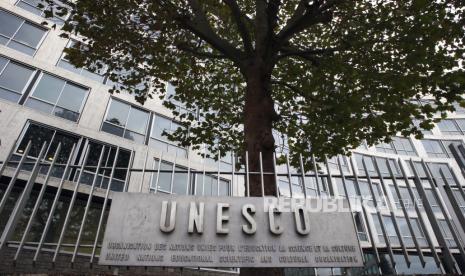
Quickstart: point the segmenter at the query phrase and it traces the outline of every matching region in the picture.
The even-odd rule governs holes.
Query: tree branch
[[[192,9],[193,13],[193,17],[192,19],[187,16],[179,14],[174,18],[176,20],[185,28],[190,31],[203,40],[209,44],[218,51],[225,55],[224,56],[238,64],[241,62],[240,58],[244,53],[237,49],[231,44],[227,41],[223,39],[217,34],[215,32],[209,23],[205,13],[202,8],[198,0],[187,0]]]
[[[306,99],[310,99],[312,101],[319,101],[318,99],[309,94],[306,94],[302,91],[296,87],[292,85],[287,82],[279,80],[272,80],[271,83],[279,86],[282,86],[290,90],[299,96],[302,97]]]
[[[247,28],[247,25],[248,17],[242,13],[242,12],[236,1],[237,0],[224,0],[224,1],[231,11],[234,19],[238,28],[240,34],[242,38],[244,47],[246,53],[252,53],[253,49],[251,38],[249,32]]]
[[[215,54],[207,52],[203,52],[196,49],[190,46],[186,43],[181,43],[175,46],[180,50],[190,53],[200,58],[220,59],[225,59],[226,57],[225,55],[221,54]]]
[[[293,15],[282,29],[277,36],[278,40],[282,43],[286,43],[291,37],[312,26],[319,23],[326,23],[332,21],[332,11],[329,10],[336,5],[346,0],[328,0],[323,2],[323,0],[316,0],[310,5],[308,5],[306,0],[301,0],[296,9]]]
[[[341,47],[336,47],[321,49],[315,49],[311,48],[307,49],[299,49],[295,47],[288,46],[286,47],[281,47],[280,49],[280,53],[277,58],[278,59],[284,58],[290,56],[297,56],[301,57],[304,56],[308,57],[313,56],[333,54],[333,53],[338,51],[342,51],[349,48]]]

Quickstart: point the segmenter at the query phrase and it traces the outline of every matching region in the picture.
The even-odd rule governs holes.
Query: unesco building
[[[188,275],[216,275],[239,274],[242,267],[282,267],[284,275],[465,274],[465,109],[459,107],[420,140],[409,137],[394,137],[393,142],[357,148],[351,156],[338,156],[314,165],[314,170],[305,172],[279,161],[274,172],[279,198],[247,198],[249,173],[262,174],[267,172],[250,172],[237,153],[229,153],[219,159],[203,158],[201,153],[171,142],[162,134],[177,129],[179,125],[159,99],[151,99],[142,106],[129,94],[111,94],[107,92],[114,84],[104,74],[72,66],[63,50],[81,38],[60,38],[64,18],[44,18],[44,10],[38,8],[36,0],[0,0],[0,273],[66,273]],[[331,211],[306,212],[306,207],[321,204],[336,204],[347,212]],[[276,134],[280,153],[287,153],[286,143]],[[178,111],[197,113],[177,102]],[[176,90],[167,83],[168,95]],[[278,204],[289,207],[289,211],[277,208]],[[42,23],[45,19],[51,22],[46,27]]]

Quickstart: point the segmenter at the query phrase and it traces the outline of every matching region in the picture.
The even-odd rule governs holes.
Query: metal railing
[[[96,165],[88,165],[90,147],[84,149],[82,163],[74,163],[72,158],[78,151],[77,146],[73,145],[66,163],[62,164],[56,162],[64,145],[59,143],[51,160],[45,160],[47,146],[50,141],[45,141],[34,161],[28,161],[32,141],[28,141],[25,151],[18,155],[15,146],[11,149],[6,160],[1,162],[0,176],[7,181],[0,184],[1,193],[0,212],[8,212],[6,224],[1,225],[0,250],[7,246],[16,248],[13,261],[17,261],[24,249],[34,251],[33,263],[37,262],[42,251],[54,252],[52,262],[55,263],[59,254],[71,254],[70,265],[74,264],[78,255],[87,257],[91,266],[97,261],[108,209],[111,204],[112,186],[116,170],[126,170],[123,192],[127,192],[129,187],[138,192],[159,192],[161,174],[169,174],[171,193],[173,189],[175,175],[186,174],[184,194],[197,194],[197,185],[202,185],[200,191],[205,192],[206,176],[216,180],[216,195],[220,194],[220,181],[228,183],[228,196],[250,196],[250,176],[259,176],[262,194],[265,195],[265,176],[272,176],[278,192],[277,197],[283,196],[283,185],[288,185],[290,197],[310,198],[309,190],[315,190],[315,196],[345,197],[352,212],[362,214],[364,230],[356,229],[368,237],[368,241],[359,241],[364,252],[373,255],[378,271],[382,264],[381,254],[388,254],[391,267],[396,268],[396,255],[400,254],[409,268],[412,262],[412,256],[417,256],[425,268],[427,255],[432,257],[437,267],[445,273],[464,272],[459,264],[465,261],[463,237],[465,232],[465,217],[451,190],[456,188],[465,199],[465,191],[455,175],[453,185],[440,168],[440,179],[434,178],[425,160],[415,163],[412,159],[406,161],[412,171],[409,176],[401,158],[394,165],[386,158],[384,164],[388,171],[382,173],[379,162],[368,156],[363,157],[361,167],[365,173],[360,175],[354,157],[348,157],[350,167],[344,170],[340,157],[336,159],[337,170],[332,170],[327,159],[319,165],[314,158],[310,159],[312,170],[305,171],[303,159],[300,155],[298,166],[292,167],[288,154],[284,156],[284,162],[275,155],[273,160],[274,171],[264,171],[262,156],[260,152],[260,171],[249,171],[249,153],[245,152],[241,166],[236,166],[236,154],[232,153],[231,170],[221,170],[219,156],[216,170],[206,167],[204,158],[203,165],[194,167],[189,157],[186,167],[178,168],[176,156],[169,169],[162,169],[162,163],[169,163],[160,156],[156,167],[147,168],[148,160],[155,157],[145,155],[143,168],[131,167],[134,157],[132,153],[129,167],[118,167],[117,162],[120,151],[118,147],[111,166],[103,166],[105,146],[101,148]],[[418,191],[423,205],[415,204],[413,210],[401,203],[400,208],[385,195],[391,192],[387,182],[392,183],[397,198],[402,199],[400,187],[406,187],[410,198],[416,199],[414,190]],[[31,232],[46,195],[53,199],[45,212],[46,218],[39,233],[34,233],[36,240],[31,240]],[[96,184],[101,171],[109,171],[108,184],[104,189],[97,188]],[[59,209],[64,215],[57,233],[51,235],[50,230]],[[397,219],[404,217],[413,245],[404,240],[405,233]],[[368,183],[369,190],[368,199],[373,202],[372,207],[362,195],[361,183]],[[91,183],[83,183],[84,171],[95,171]],[[141,183],[130,183],[131,174],[141,174]],[[52,171],[57,168],[64,168],[61,178],[52,177]],[[382,192],[382,201],[378,201],[374,187],[376,183]],[[392,221],[393,233],[383,220],[388,215]],[[380,229],[376,229],[371,220],[373,214],[378,218]],[[431,187],[434,198],[428,198],[424,185]],[[142,188],[146,177],[150,177],[149,191]],[[66,192],[68,203],[66,208],[60,205]],[[440,212],[433,211],[432,199],[439,205]],[[367,160],[374,164],[374,173],[368,170]],[[449,232],[444,230],[439,218],[444,218]],[[356,194],[350,194],[349,183],[354,184]],[[417,170],[417,163],[427,176],[421,176]],[[83,212],[78,219],[73,217],[75,212]],[[19,160],[12,161],[13,154],[21,156]],[[325,179],[328,186],[326,192],[321,179]],[[385,243],[378,242],[377,238],[381,234]],[[418,225],[413,225],[411,219],[418,219]],[[73,238],[66,237],[71,231],[75,234]],[[337,182],[342,183],[342,190],[337,186]],[[26,209],[28,214],[25,220],[23,215]],[[71,178],[71,171],[74,171],[75,177]],[[421,236],[415,227],[419,226]],[[427,245],[421,245],[425,238]],[[451,240],[456,246],[450,246]]]

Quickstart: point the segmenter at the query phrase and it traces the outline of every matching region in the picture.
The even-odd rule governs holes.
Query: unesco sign
[[[230,267],[358,267],[363,266],[361,252],[353,220],[342,199],[289,199],[269,197],[209,197],[164,195],[131,193],[114,193],[99,260],[99,264],[117,266]]]

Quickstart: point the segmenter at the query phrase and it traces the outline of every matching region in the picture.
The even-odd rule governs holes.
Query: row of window
[[[146,144],[158,149],[163,152],[167,152],[180,157],[187,157],[187,150],[184,148],[176,146],[163,135],[164,132],[171,133],[182,126],[175,122],[173,120],[120,101],[112,98],[107,109],[104,121],[102,125],[101,130],[139,143]]]
[[[128,169],[131,151],[121,148],[119,150],[115,146],[74,134],[65,132],[38,124],[32,123],[28,123],[19,140],[15,153],[10,161],[19,161],[24,152],[29,141],[31,141],[31,146],[26,161],[32,162],[36,160],[44,142],[48,142],[44,160],[47,162],[53,161],[59,143],[61,143],[61,149],[56,161],[57,164],[66,164],[71,157],[71,164],[78,166],[68,172],[66,179],[77,182],[80,175],[81,184],[92,185],[96,176],[95,186],[106,189],[109,184],[109,180],[111,173],[111,168],[116,159],[116,167],[110,189],[116,191],[123,191]],[[62,178],[64,171],[64,166],[56,166],[51,173],[52,176]],[[85,162],[85,165],[93,168],[85,168],[81,176],[79,167]],[[23,169],[32,170],[32,165],[26,164]],[[46,173],[49,167],[44,166],[41,170],[42,173]],[[97,173],[95,167],[99,164],[99,158],[101,168]],[[71,152],[73,145],[77,146],[73,156]],[[85,161],[85,154],[88,150],[87,160]],[[16,166],[16,162],[10,165]]]
[[[410,232],[407,221],[405,217],[395,217],[398,224],[400,232],[405,243],[409,247],[414,246],[413,236],[415,236],[420,246],[427,246],[427,242],[423,231],[419,223],[417,218],[409,218],[410,223],[413,229],[414,233]],[[391,244],[394,245],[400,245],[400,242],[396,232],[392,217],[387,215],[382,215],[382,219],[386,230],[386,233]],[[378,240],[381,243],[385,243],[385,241],[381,225],[381,223],[377,214],[372,214],[372,219],[374,223],[377,234]]]
[[[404,155],[413,156],[417,156],[417,154],[410,140],[410,139],[403,137],[393,137],[392,141],[388,143],[381,143],[375,146],[377,151],[386,153]]]
[[[0,98],[24,105],[76,122],[82,110],[89,91],[88,89],[66,80],[54,76],[50,74],[34,68],[25,66],[8,59],[0,57]]]
[[[188,176],[187,168],[164,161],[160,162],[157,158],[154,164],[154,168],[157,172],[153,173],[150,186],[151,190],[163,193],[183,195],[192,194],[206,196],[229,196],[231,190],[229,181],[220,177],[201,173],[197,171],[191,170]]]
[[[16,2],[16,6],[17,6],[32,13],[42,17],[46,18],[51,21],[55,24],[59,25],[63,25],[67,17],[66,15],[60,16],[59,14],[63,13],[62,8],[69,8],[64,5],[61,1],[54,0],[54,6],[50,7],[49,3],[45,1],[39,0],[19,0]],[[46,17],[46,13],[53,7],[53,17]]]

